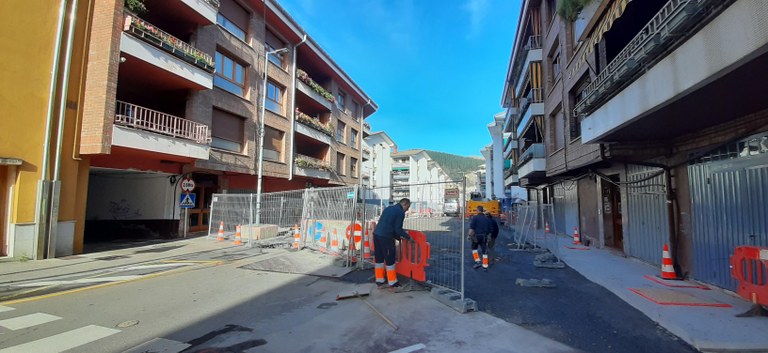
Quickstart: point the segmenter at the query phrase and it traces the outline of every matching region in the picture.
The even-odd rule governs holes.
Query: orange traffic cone
[[[368,258],[369,260],[371,256],[370,247],[370,229],[366,229],[363,244],[363,258],[367,260]]]
[[[668,246],[665,242],[663,249],[663,253],[661,271],[661,275],[662,279],[671,280],[677,280],[678,278],[675,272],[673,265],[672,259],[669,251]]]
[[[295,225],[294,230],[294,236],[293,249],[298,251],[299,249],[300,235],[298,225]]]
[[[225,240],[224,235],[224,222],[222,221],[221,220],[216,241],[223,241]]]
[[[241,238],[241,226],[238,224],[236,227],[235,240],[233,243],[233,245],[242,245]]]
[[[321,232],[319,243],[319,249],[321,253],[326,253],[327,251],[327,230],[326,230],[321,227],[320,234]]]
[[[574,228],[573,243],[573,244],[580,245],[581,245],[579,231],[578,232],[578,227],[575,226]]]
[[[331,250],[330,248],[331,255],[338,255],[339,248],[337,231],[334,227],[331,239]]]
[[[545,229],[544,229],[546,234],[549,234],[550,232],[550,228],[548,222],[545,222]]]

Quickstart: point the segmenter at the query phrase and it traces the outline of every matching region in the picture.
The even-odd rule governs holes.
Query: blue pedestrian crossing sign
[[[180,196],[179,203],[179,207],[182,208],[194,208],[195,204],[195,198],[196,194],[192,193],[182,193]]]

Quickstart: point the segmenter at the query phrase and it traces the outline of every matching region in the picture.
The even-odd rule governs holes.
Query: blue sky
[[[374,131],[386,131],[401,149],[421,148],[468,156],[480,156],[479,150],[491,140],[486,126],[501,109],[500,102],[503,85],[520,9],[520,0],[277,0],[379,106],[379,110],[368,119]]]

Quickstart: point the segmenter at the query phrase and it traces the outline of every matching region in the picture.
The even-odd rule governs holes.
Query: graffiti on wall
[[[122,220],[142,218],[142,214],[140,209],[133,209],[130,203],[126,199],[122,199],[118,201],[110,201],[109,204],[108,211],[111,216],[113,220]]]

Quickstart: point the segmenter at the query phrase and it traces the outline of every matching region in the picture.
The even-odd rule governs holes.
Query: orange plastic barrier
[[[397,251],[396,273],[413,279],[422,282],[426,281],[426,274],[425,269],[428,265],[427,260],[430,256],[430,245],[427,241],[427,237],[423,232],[411,230],[406,230],[414,241],[401,241]]]
[[[764,248],[753,246],[739,246],[734,250],[734,255],[730,257],[731,275],[739,282],[737,292],[740,296],[757,304],[768,305],[768,265],[768,248]]]

